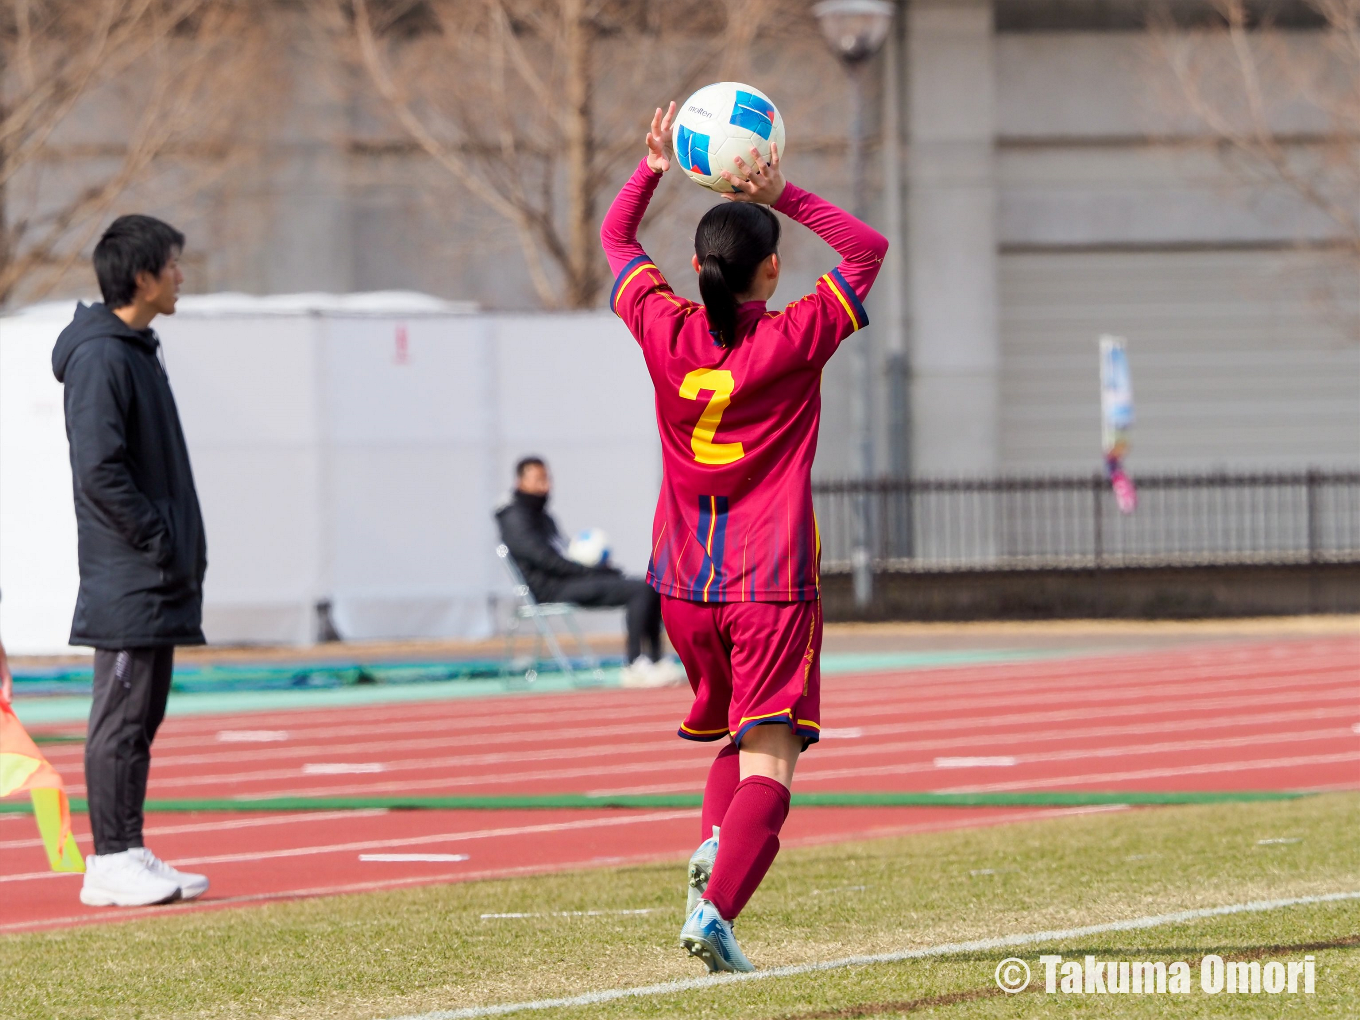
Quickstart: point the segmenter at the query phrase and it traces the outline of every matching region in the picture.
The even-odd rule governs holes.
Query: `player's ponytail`
[[[776,217],[766,206],[750,203],[728,202],[711,208],[700,221],[695,238],[695,253],[700,262],[699,285],[712,335],[721,347],[733,347],[737,340],[737,296],[749,290],[756,269],[765,258],[777,251],[781,228]]]

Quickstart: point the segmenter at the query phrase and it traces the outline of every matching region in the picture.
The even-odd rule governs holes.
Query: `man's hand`
[[[736,189],[736,193],[723,196],[732,201],[743,201],[772,206],[782,195],[786,182],[779,167],[780,157],[777,144],[771,141],[771,152],[769,162],[764,161],[755,147],[750,148],[754,160],[750,166],[740,157],[733,157],[741,173],[741,178],[725,169],[720,175]]]
[[[673,100],[664,114],[661,108],[656,108],[646,140],[648,151],[646,159],[649,168],[660,175],[670,168],[670,159],[673,154],[673,123],[676,107]]]
[[[0,642],[0,703],[7,704],[12,704],[12,676],[3,644]]]

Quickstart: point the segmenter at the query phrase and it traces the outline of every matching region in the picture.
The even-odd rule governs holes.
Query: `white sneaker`
[[[659,679],[658,686],[685,686],[688,681],[687,675],[682,665],[673,658],[665,658],[653,664],[653,675]]]
[[[676,686],[685,681],[685,674],[679,666],[670,660],[666,660],[656,663],[644,655],[641,655],[630,664],[625,666],[621,672],[621,686],[629,688],[658,688]]]
[[[182,872],[160,860],[148,848],[142,847],[128,852],[139,854],[150,872],[177,884],[180,890],[182,899],[191,900],[201,896],[209,887],[209,881],[205,875]]]
[[[80,894],[81,903],[91,906],[142,906],[174,902],[181,898],[181,888],[178,883],[162,875],[152,872],[147,866],[140,849],[132,849],[115,854],[89,855],[86,859],[86,871]]]
[[[624,666],[621,671],[620,678],[621,686],[627,688],[647,688],[657,686],[654,681],[652,660],[644,655],[639,655],[633,662]]]

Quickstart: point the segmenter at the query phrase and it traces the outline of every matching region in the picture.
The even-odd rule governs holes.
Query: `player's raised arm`
[[[861,301],[867,296],[877,275],[888,247],[887,239],[867,224],[822,198],[786,182],[780,167],[780,153],[777,143],[772,142],[769,160],[763,160],[758,150],[752,147],[752,161],[749,165],[739,157],[734,159],[741,173],[740,177],[724,170],[722,176],[738,191],[726,197],[733,201],[747,201],[768,205],[811,229],[831,245],[843,258],[836,270]]]
[[[627,264],[646,254],[637,240],[637,230],[657,184],[670,165],[673,152],[672,140],[675,103],[671,102],[667,110],[656,109],[646,138],[647,154],[611,204],[601,226],[601,241],[612,273],[617,276]]]
[[[646,140],[648,150],[647,161],[649,167],[657,174],[662,174],[670,168],[670,160],[674,153],[673,140],[673,123],[676,111],[676,105],[673,100],[664,114],[661,108],[656,108]]]

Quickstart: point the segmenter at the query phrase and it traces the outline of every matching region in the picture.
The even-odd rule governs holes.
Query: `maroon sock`
[[[720,750],[710,768],[703,797],[701,824],[701,842],[712,837],[714,826],[721,826],[740,781],[739,754],[736,744],[729,743]]]
[[[752,775],[739,783],[722,823],[717,857],[704,898],[712,902],[724,919],[734,921],[761,882],[777,854],[780,845],[778,835],[789,810],[790,791],[774,779]]]

